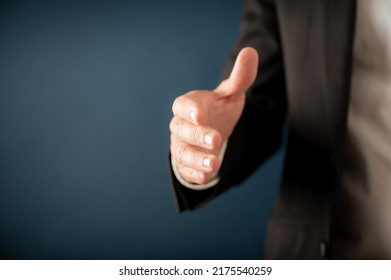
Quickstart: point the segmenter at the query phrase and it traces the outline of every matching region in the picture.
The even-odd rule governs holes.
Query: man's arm
[[[254,83],[244,96],[245,102],[243,113],[239,115],[239,121],[233,125],[231,132],[216,130],[211,126],[213,132],[217,131],[215,138],[212,137],[212,148],[202,147],[207,154],[212,151],[209,163],[210,169],[202,169],[204,154],[197,160],[188,152],[185,156],[189,162],[199,164],[197,168],[183,167],[185,180],[195,183],[204,183],[208,181],[211,173],[218,170],[220,179],[216,186],[206,190],[200,191],[193,190],[183,186],[172,172],[172,180],[179,210],[192,209],[200,206],[231,186],[241,182],[266,159],[281,146],[282,130],[286,108],[285,86],[277,19],[273,1],[258,1],[250,0],[245,2],[242,20],[242,31],[227,68],[230,72],[237,55],[243,46],[250,46],[257,50],[260,55],[258,66],[259,70]],[[221,165],[218,159],[219,146],[224,139],[229,139],[226,153]],[[228,82],[224,84],[221,88],[227,89]],[[199,181],[194,180],[195,175],[200,177]],[[171,125],[173,131],[178,125]],[[242,89],[247,90],[248,83]],[[187,115],[191,121],[190,111]],[[171,152],[175,151],[171,144]],[[250,61],[255,58],[250,55]],[[183,151],[177,154],[183,156]],[[196,131],[203,131],[199,127]],[[194,176],[187,176],[185,172]],[[203,140],[202,136],[197,138]],[[252,75],[244,74],[248,77]]]

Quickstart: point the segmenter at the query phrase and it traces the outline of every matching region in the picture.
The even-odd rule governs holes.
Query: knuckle
[[[196,153],[188,151],[186,155],[186,162],[190,168],[192,168],[196,170],[202,170],[202,165],[200,164],[201,160],[199,156]]]
[[[205,106],[201,105],[205,102],[202,102],[203,98],[199,94],[203,91],[194,90],[187,93],[176,98],[174,101],[172,108],[174,115],[179,116],[193,122],[198,123],[202,123],[205,118],[204,113],[205,115],[205,110],[201,109]]]
[[[174,155],[175,158],[176,147],[177,145],[175,143],[171,142],[170,145],[170,151],[172,155]]]
[[[198,145],[203,144],[202,141],[202,130],[201,126],[197,125],[192,131],[191,136],[193,143],[198,144]]]
[[[177,136],[174,134],[170,134],[170,144],[175,144],[175,145],[179,142]]]
[[[202,161],[202,157],[195,155],[193,155],[192,158],[192,166],[198,170],[202,170],[203,168]]]
[[[186,153],[188,149],[188,145],[177,145],[180,146],[176,148],[176,151],[175,156],[178,163],[178,164],[183,165],[187,162],[186,159]]]
[[[176,160],[178,164],[178,165],[182,165],[183,164],[182,160],[183,156],[183,148],[181,147],[176,147],[174,157],[175,155]]]
[[[177,136],[181,140],[190,144],[198,145],[202,144],[202,136],[200,136],[201,131],[202,127],[195,125],[191,124],[187,121],[183,119],[179,118],[177,118],[173,123],[170,128],[171,132],[172,133]]]
[[[186,180],[191,183],[201,184],[205,184],[209,182],[211,178],[211,174],[209,173],[204,172],[196,170],[191,168],[183,167],[178,167],[178,170],[181,176]]]
[[[175,117],[173,117],[170,122],[169,127],[171,134],[175,134],[176,125],[177,121],[177,118]]]
[[[169,125],[170,131],[172,135],[179,136],[179,132],[180,134],[183,128],[184,123],[183,119],[180,118],[175,116],[176,117],[173,117]]]
[[[183,114],[183,111],[185,111],[188,103],[189,98],[186,95],[182,95],[178,97],[174,100],[172,107],[172,111],[174,115],[179,115]]]
[[[183,145],[177,142],[174,142],[174,141],[170,143],[170,152],[172,156],[173,156],[176,161],[178,165],[183,165]]]
[[[183,132],[184,130],[185,124],[184,120],[180,118],[176,118],[176,120],[173,128],[173,132],[176,136],[181,137],[182,137]]]
[[[172,107],[172,111],[174,115],[177,115],[179,111],[179,105],[180,107],[183,99],[183,96],[180,96],[176,98],[173,103]]]
[[[194,181],[193,180],[190,171],[189,173],[189,169],[179,166],[178,165],[178,170],[181,176],[186,180],[190,182]]]
[[[179,96],[176,100],[177,102],[177,106],[180,106],[181,108],[185,106],[188,106],[192,99],[187,95],[189,94],[187,94]]]
[[[200,176],[198,171],[190,168],[184,167],[179,167],[178,169],[182,177],[186,180],[191,183],[201,184]]]
[[[184,96],[190,99],[195,96],[199,94],[200,90],[192,90],[185,94]]]
[[[173,103],[172,108],[172,112],[175,116],[177,103],[178,98],[176,98]]]

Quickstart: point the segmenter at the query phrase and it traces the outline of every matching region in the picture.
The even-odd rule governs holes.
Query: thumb
[[[237,57],[232,71],[228,79],[223,81],[216,90],[219,95],[226,96],[230,96],[236,94],[245,93],[255,80],[257,74],[258,66],[258,54],[255,49],[250,47],[246,47],[241,50]]]

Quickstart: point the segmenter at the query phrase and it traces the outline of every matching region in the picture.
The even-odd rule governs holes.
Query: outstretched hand
[[[241,115],[245,104],[245,93],[253,83],[256,77],[258,66],[258,53],[252,48],[248,47],[241,50],[237,58],[234,66],[229,78],[221,82],[216,89],[211,91],[203,90],[195,90],[178,97],[173,104],[173,117],[170,124],[171,138],[170,151],[176,162],[180,174],[184,179],[190,183],[203,184],[210,181],[212,174],[220,168],[219,154],[223,143],[229,138]]]

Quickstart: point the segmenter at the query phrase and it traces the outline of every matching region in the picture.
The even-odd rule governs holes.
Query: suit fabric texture
[[[286,119],[288,123],[288,141],[282,181],[268,229],[265,250],[265,259],[317,259],[334,258],[333,240],[339,237],[333,222],[335,213],[344,209],[336,209],[343,159],[350,86],[356,2],[352,0],[341,1],[335,0],[247,0],[244,5],[241,26],[241,34],[232,52],[227,68],[229,74],[237,54],[243,47],[250,46],[259,52],[259,71],[255,82],[247,93],[245,109],[234,131],[229,140],[224,160],[219,174],[221,179],[215,187],[202,191],[191,190],[181,185],[172,173],[173,184],[178,209],[182,211],[196,209],[233,186],[237,186],[271,155],[281,147],[284,126]]]

